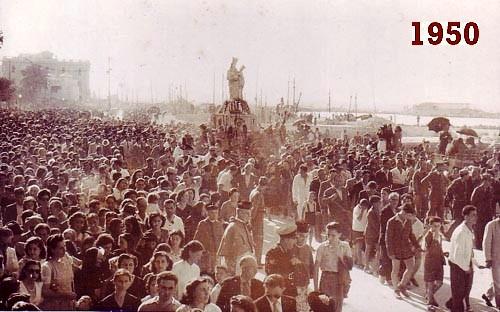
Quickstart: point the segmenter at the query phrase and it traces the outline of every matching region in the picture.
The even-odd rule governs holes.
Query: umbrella
[[[295,126],[306,123],[308,122],[304,119],[299,119],[297,120],[291,125]]]
[[[476,131],[470,128],[463,128],[459,130],[458,129],[457,133],[464,135],[475,137],[478,137],[478,135]]]
[[[366,115],[361,115],[356,117],[357,119],[364,120],[374,117],[370,114],[364,114]]]
[[[432,131],[438,132],[443,130],[445,127],[450,125],[450,120],[444,117],[435,117],[437,118],[433,118],[428,124],[428,129]]]

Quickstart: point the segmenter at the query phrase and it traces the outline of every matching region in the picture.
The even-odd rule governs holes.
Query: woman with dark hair
[[[106,232],[110,234],[113,238],[115,242],[118,242],[118,238],[121,233],[122,235],[123,229],[123,224],[121,219],[117,218],[112,218],[114,219],[110,220],[109,227],[106,228]]]
[[[128,290],[132,284],[132,280],[133,276],[128,270],[124,269],[118,269],[114,274],[113,279],[114,291],[109,295],[99,302],[96,310],[101,311],[137,311],[140,304],[140,300],[135,296],[129,293]]]
[[[43,283],[41,277],[41,265],[39,261],[33,260],[27,260],[21,270],[19,275],[20,287],[19,289],[21,293],[25,293],[30,295],[29,302],[34,304],[38,306],[43,302],[42,291]]]
[[[74,276],[72,258],[66,255],[66,251],[64,239],[61,234],[50,235],[47,241],[47,261],[42,264],[42,280],[43,282],[42,295],[44,299],[44,310],[72,310],[74,305],[74,301],[76,298],[76,294],[74,291]]]
[[[152,212],[147,218],[147,224],[152,233],[157,237],[158,244],[159,243],[164,243],[168,242],[169,236],[168,230],[167,230],[163,228],[165,224],[166,220],[166,219],[163,215],[158,212]]]
[[[193,240],[186,244],[183,249],[181,255],[181,261],[176,262],[173,266],[172,271],[178,278],[177,288],[178,298],[182,295],[188,282],[192,280],[200,277],[200,269],[197,264],[200,260],[203,253],[204,249],[203,245],[197,240]]]
[[[169,271],[172,269],[173,263],[169,256],[168,255],[165,251],[155,251],[151,259],[148,263],[143,266],[142,272],[142,276],[147,275],[145,274],[152,273],[157,274],[164,271]]]
[[[11,274],[17,276],[18,271],[19,267],[17,256],[14,248],[8,246],[12,243],[14,235],[11,229],[4,227],[0,227],[0,253],[3,257],[3,262],[4,274],[9,275],[7,274]]]
[[[209,281],[205,278],[197,278],[192,280],[186,285],[186,289],[180,301],[183,305],[177,309],[177,312],[187,312],[195,310],[193,309],[198,309],[205,312],[221,312],[222,310],[216,305],[210,302],[210,286]]]
[[[76,212],[70,216],[68,220],[69,226],[69,228],[75,230],[76,234],[74,242],[79,249],[82,245],[83,240],[87,237],[90,236],[86,231],[87,231],[87,223],[85,214],[81,212]]]
[[[115,249],[112,253],[112,257],[118,256],[124,253],[128,253],[133,255],[139,258],[139,254],[135,251],[136,249],[136,239],[134,239],[133,235],[129,233],[123,233],[118,236],[118,249]]]
[[[141,226],[138,219],[134,216],[127,216],[124,220],[125,231],[123,232],[128,233],[130,233],[135,240],[134,245],[135,246],[143,235]]]
[[[82,261],[82,268],[75,275],[75,290],[78,297],[85,295],[90,296],[93,302],[97,302],[101,297],[101,291],[105,278],[103,270],[101,268],[105,259],[104,254],[104,250],[95,247],[91,247],[85,251]]]
[[[138,179],[140,179],[144,178],[144,173],[141,169],[137,169],[132,173],[129,186],[130,189],[135,189],[135,185]]]
[[[127,179],[125,178],[119,178],[116,182],[112,192],[113,197],[115,198],[117,202],[121,202],[124,198],[124,194],[127,189],[128,185],[127,184]]]
[[[231,312],[258,312],[255,304],[253,301],[253,299],[247,296],[241,295],[238,295],[231,297],[230,302]]]
[[[175,214],[180,217],[184,222],[190,214],[191,212],[191,207],[189,204],[189,200],[190,196],[189,191],[191,189],[183,189],[178,192],[175,199],[176,201],[176,210]]]
[[[147,295],[143,298],[142,297],[141,302],[144,302],[148,300],[153,298],[158,295],[158,288],[156,284],[157,276],[157,275],[153,273],[149,273],[144,276],[144,281]]]
[[[45,246],[41,238],[37,236],[29,237],[24,246],[25,255],[19,262],[19,266],[21,270],[28,260],[32,260],[39,261],[45,260],[46,256],[46,251]]]
[[[140,240],[138,244],[136,249],[138,254],[139,263],[141,267],[150,260],[157,245],[158,245],[157,238],[156,236],[151,233],[151,231],[147,231]]]
[[[176,230],[172,232],[171,231],[168,241],[168,243],[171,249],[169,255],[173,262],[174,263],[175,263],[181,260],[182,247],[184,246],[184,235],[181,230]]]
[[[202,201],[198,202],[193,206],[191,210],[191,214],[186,218],[185,225],[185,231],[186,235],[185,239],[190,242],[193,238],[199,223],[206,217],[205,203],[201,202]]]

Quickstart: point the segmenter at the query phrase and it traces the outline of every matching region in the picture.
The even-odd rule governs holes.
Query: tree
[[[1,78],[0,79],[0,101],[2,101],[9,102],[14,96],[15,90],[16,90],[11,80],[3,77]]]
[[[21,86],[23,98],[29,101],[33,101],[38,98],[40,91],[47,88],[48,82],[48,70],[47,70],[36,64],[32,64],[21,71],[23,77],[21,80]]]

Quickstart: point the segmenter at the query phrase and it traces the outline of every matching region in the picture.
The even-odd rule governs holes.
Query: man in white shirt
[[[292,187],[292,198],[293,202],[296,207],[296,220],[301,218],[305,203],[308,198],[310,189],[310,185],[312,181],[312,177],[307,172],[308,169],[306,165],[301,165],[298,172],[295,176],[293,180]]]
[[[229,192],[233,186],[233,179],[236,175],[238,171],[238,168],[234,165],[230,165],[229,167],[220,174],[217,180],[217,185],[218,191],[221,195],[221,202],[225,202],[229,197]]]
[[[176,230],[180,230],[183,234],[185,233],[184,228],[184,224],[181,218],[175,214],[176,209],[175,204],[175,203],[172,199],[168,199],[164,201],[164,207],[166,214],[166,221],[163,228],[171,232]]]
[[[446,303],[446,307],[453,312],[464,312],[464,300],[469,294],[472,285],[473,277],[473,270],[472,266],[474,259],[473,251],[474,241],[473,227],[477,221],[477,210],[473,205],[468,205],[463,208],[462,214],[465,220],[455,229],[452,235],[449,255],[450,277],[452,297]]]
[[[396,167],[390,170],[392,174],[393,189],[396,189],[401,188],[407,185],[408,178],[408,174],[406,169],[404,167],[404,163],[402,159],[398,159],[396,163]]]

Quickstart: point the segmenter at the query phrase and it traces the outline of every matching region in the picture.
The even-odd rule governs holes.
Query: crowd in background
[[[264,140],[267,144],[247,144],[244,150],[232,147],[222,131],[180,123],[156,125],[143,118],[112,119],[83,116],[74,110],[15,111],[0,109],[0,204],[2,226],[0,230],[0,302],[2,309],[164,311],[341,311],[352,281],[349,272],[356,267],[378,277],[381,283],[393,287],[396,297],[409,296],[411,287],[420,287],[415,274],[423,266],[427,305],[438,306],[434,296],[443,283],[443,266],[447,256],[451,272],[451,298],[446,304],[453,312],[470,309],[468,297],[472,284],[474,256],[471,248],[483,249],[494,283],[485,298],[500,305],[500,220],[497,216],[500,193],[500,152],[486,149],[470,166],[454,165],[424,145],[402,146],[399,126],[396,144],[381,144],[376,135],[333,138],[314,131],[307,135],[295,135],[282,129],[267,129]],[[285,226],[277,228],[279,243],[267,251],[264,245],[265,224],[275,219],[285,220]],[[443,251],[442,240],[451,240],[450,254]],[[263,281],[257,278],[259,270],[265,277]]]

